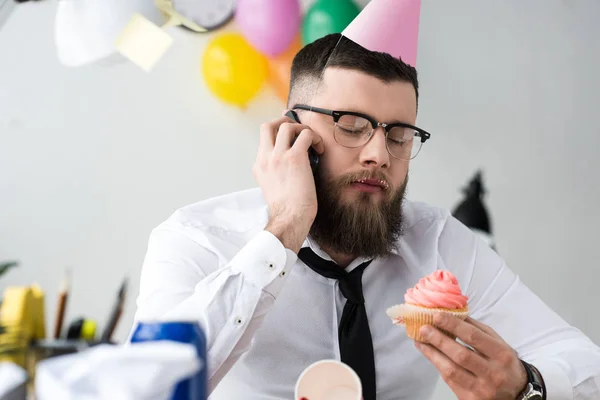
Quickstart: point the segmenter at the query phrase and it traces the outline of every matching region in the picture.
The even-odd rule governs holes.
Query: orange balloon
[[[274,89],[278,97],[285,103],[287,103],[290,85],[291,68],[293,59],[302,47],[302,42],[301,37],[299,34],[286,51],[268,60],[268,81]]]

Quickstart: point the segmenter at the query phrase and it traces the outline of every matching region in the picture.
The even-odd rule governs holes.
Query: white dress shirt
[[[306,266],[272,234],[264,230],[268,217],[268,210],[259,190],[252,189],[202,201],[179,210],[152,232],[142,271],[140,292],[135,320],[193,320],[199,322],[207,336],[209,375],[212,400],[292,399],[296,379],[309,364],[322,359],[339,359],[338,326],[345,302],[336,280],[323,277]],[[536,365],[545,379],[549,400],[578,399],[600,399],[600,349],[577,329],[567,324],[524,285],[497,254],[472,232],[444,210],[407,200],[404,207],[406,225],[397,252],[383,259],[375,259],[363,273],[363,288],[375,356],[378,400],[425,399],[432,397],[439,375],[437,370],[414,346],[402,327],[393,325],[385,312],[388,307],[402,302],[405,291],[438,268],[452,271],[468,298],[472,317],[492,327],[516,350],[522,359]],[[316,244],[307,239],[304,244],[323,257],[330,259]],[[349,272],[363,261],[359,258],[348,267]]]

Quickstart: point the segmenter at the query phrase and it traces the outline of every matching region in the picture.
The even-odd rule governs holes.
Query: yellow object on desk
[[[81,339],[88,341],[93,341],[95,337],[96,333],[96,322],[92,320],[84,320],[81,331]]]
[[[0,307],[0,326],[4,330],[0,335],[0,361],[10,361],[26,369],[26,356],[28,347],[32,340],[43,339],[45,335],[44,302],[44,295],[39,286],[35,285],[30,287],[9,287],[5,289],[1,306]]]
[[[32,337],[34,339],[42,339],[46,337],[45,316],[45,304],[44,300],[45,296],[40,286],[36,284],[32,284],[31,288],[33,300],[32,315],[32,330],[33,328]]]

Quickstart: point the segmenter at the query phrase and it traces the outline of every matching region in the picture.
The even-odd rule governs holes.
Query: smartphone
[[[319,163],[319,156],[317,152],[311,147],[308,150],[308,156],[313,174],[315,173],[318,167]],[[292,110],[291,110],[284,114],[293,120],[298,123],[301,123],[298,116],[296,112]],[[293,142],[292,140],[292,146],[294,142],[296,138],[295,137]]]

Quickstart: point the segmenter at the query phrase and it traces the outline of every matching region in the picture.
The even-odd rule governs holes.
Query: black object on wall
[[[493,242],[493,235],[490,216],[484,203],[483,198],[486,191],[483,184],[482,171],[478,170],[467,186],[463,190],[465,197],[456,207],[452,212],[452,215],[476,233],[480,235],[492,248],[496,248]]]

